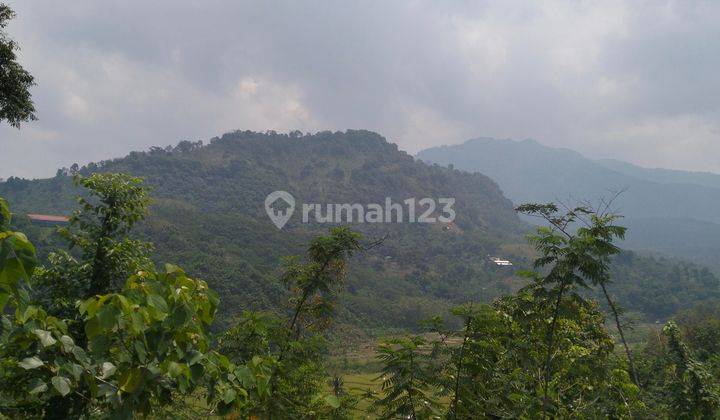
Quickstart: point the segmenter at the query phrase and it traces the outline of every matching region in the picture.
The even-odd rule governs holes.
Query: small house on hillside
[[[512,266],[513,264],[508,260],[497,257],[490,257],[490,260],[499,266]]]
[[[53,215],[35,214],[26,214],[32,223],[43,226],[56,226],[65,224],[69,222],[69,218],[64,216]]]

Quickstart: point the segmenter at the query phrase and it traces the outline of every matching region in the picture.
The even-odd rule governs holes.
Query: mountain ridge
[[[388,237],[381,246],[353,258],[344,294],[337,307],[340,323],[351,330],[415,329],[421,320],[442,312],[451,305],[471,301],[488,301],[519,288],[524,281],[514,275],[514,269],[530,268],[533,253],[523,236],[533,228],[518,218],[511,201],[505,197],[495,181],[485,175],[420,163],[376,133],[360,130],[311,134],[237,131],[212,139],[209,144],[187,141],[170,148],[156,148],[79,168],[80,175],[97,171],[123,172],[143,177],[152,189],[153,204],[148,219],[139,226],[138,236],[156,243],[157,262],[170,262],[185,268],[192,275],[206,280],[222,296],[219,321],[226,327],[244,308],[284,311],[287,292],[279,282],[281,256],[303,253],[305,244],[334,224],[302,223],[296,216],[279,231],[265,214],[264,201],[269,192],[280,190],[291,192],[299,203],[374,203],[390,196],[396,203],[411,197],[455,197],[457,217],[452,224],[393,223],[355,223],[350,226],[363,232],[368,240]],[[613,291],[625,306],[651,320],[669,316],[677,310],[720,291],[720,280],[700,267],[625,253],[612,268],[619,281]],[[42,180],[12,179],[0,184],[0,195],[7,197],[15,212],[66,212],[73,207],[75,190],[66,171],[59,171],[58,177]],[[20,230],[28,232],[43,254],[55,237],[47,230],[38,228],[19,216]],[[499,267],[489,259],[496,255],[513,261],[513,268]]]
[[[622,192],[614,203],[615,209],[622,215],[630,228],[626,244],[638,249],[661,252],[683,258],[687,258],[718,268],[715,250],[720,249],[720,240],[712,242],[712,236],[720,236],[720,183],[715,188],[715,181],[720,179],[720,175],[669,170],[643,168],[632,164],[589,159],[572,150],[551,148],[534,141],[519,141],[478,138],[459,145],[426,149],[417,154],[417,159],[442,165],[452,164],[459,169],[483,172],[496,180],[505,194],[516,203],[526,201],[551,201],[562,200],[570,203],[586,201],[597,205],[600,197],[613,197],[616,192]],[[702,223],[710,234],[703,236],[703,243],[708,245],[690,251],[678,244],[693,242],[692,232],[683,232],[680,226],[697,226]],[[672,237],[658,239],[658,233],[665,229],[673,232]]]

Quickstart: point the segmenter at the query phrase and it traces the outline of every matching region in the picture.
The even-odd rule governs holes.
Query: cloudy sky
[[[666,1],[465,1],[187,1],[5,0],[19,14],[7,29],[22,47],[21,61],[37,80],[34,96],[40,119],[18,130],[0,126],[0,176],[40,177],[53,175],[57,167],[121,156],[130,151],[212,137],[234,129],[311,131],[359,128],[374,129],[412,154],[428,146],[461,142],[472,137],[533,138],[546,145],[570,147],[592,157],[612,157],[644,165],[720,172],[720,2]]]

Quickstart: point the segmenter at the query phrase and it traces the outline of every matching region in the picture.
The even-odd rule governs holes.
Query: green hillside
[[[516,289],[522,283],[513,275],[514,269],[526,267],[532,255],[523,238],[531,226],[521,221],[494,181],[484,175],[420,163],[377,134],[365,131],[321,132],[314,135],[238,132],[212,139],[209,144],[182,142],[175,147],[132,153],[123,158],[92,164],[78,170],[82,173],[97,171],[123,172],[143,177],[152,188],[154,201],[148,220],[139,228],[140,234],[156,244],[156,260],[180,264],[191,274],[207,280],[222,296],[219,319],[224,323],[244,309],[261,308],[281,309],[287,293],[278,281],[281,256],[299,254],[312,237],[327,230],[328,224],[301,223],[300,209],[282,230],[278,230],[265,214],[264,201],[267,194],[278,189],[290,192],[299,203],[383,203],[386,196],[397,202],[413,197],[455,197],[457,217],[453,224],[356,224],[369,240],[385,238],[383,244],[360,256],[353,257],[347,287],[337,310],[344,327],[374,330],[393,328],[416,328],[420,320],[441,312],[451,304],[472,301],[487,301]],[[654,260],[628,253],[615,266],[615,284],[612,291],[628,309],[640,311],[649,319],[664,318],[696,301],[718,295],[718,279],[706,270],[661,259]],[[68,213],[73,206],[74,186],[64,170],[53,179],[27,180],[12,178],[0,185],[0,195],[5,196],[17,213]],[[19,217],[17,222],[41,248],[55,240],[48,229],[29,226],[26,218]],[[487,257],[500,255],[513,261],[515,267],[498,267]]]

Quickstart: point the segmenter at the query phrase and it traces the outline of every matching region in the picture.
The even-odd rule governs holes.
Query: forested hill
[[[522,236],[531,228],[517,217],[510,202],[489,177],[418,162],[379,135],[367,131],[323,132],[312,135],[244,132],[229,133],[206,144],[183,142],[174,147],[132,153],[125,157],[80,168],[79,173],[98,171],[124,172],[143,177],[153,189],[154,202],[149,219],[140,227],[140,233],[155,244],[158,261],[176,263],[192,274],[207,280],[221,295],[221,320],[226,321],[245,308],[279,308],[286,294],[279,280],[281,256],[301,253],[310,238],[327,229],[330,224],[301,224],[301,209],[296,207],[294,216],[281,231],[274,226],[265,213],[264,202],[268,193],[277,190],[289,191],[299,203],[383,203],[388,196],[396,203],[408,198],[454,197],[457,217],[453,224],[356,224],[369,240],[386,238],[382,245],[352,259],[348,282],[338,309],[343,325],[369,328],[416,327],[419,320],[442,312],[448,304],[470,301],[487,301],[518,286],[513,270],[526,266],[530,256]],[[615,265],[616,282],[612,290],[628,308],[641,311],[650,319],[665,317],[680,308],[705,297],[718,296],[718,279],[707,271],[694,266],[626,254]],[[76,192],[66,171],[60,171],[55,178],[42,180],[10,179],[0,185],[0,195],[5,196],[17,213],[67,213],[74,205],[72,197]],[[50,240],[48,230],[31,226],[21,216],[17,220],[41,247]],[[495,266],[488,256],[503,256],[517,264],[512,268]]]
[[[515,215],[511,202],[503,197],[496,184],[487,177],[421,164],[378,135],[364,130],[339,133],[324,132],[313,135],[264,134],[251,132],[235,132],[211,140],[209,144],[183,142],[171,149],[156,149],[81,168],[80,173],[99,171],[123,172],[144,177],[153,190],[154,204],[140,231],[155,243],[159,261],[174,262],[207,281],[222,295],[221,314],[236,313],[245,308],[270,308],[284,300],[282,285],[278,282],[280,257],[302,253],[308,241],[331,225],[303,224],[299,207],[284,229],[278,231],[265,213],[264,200],[271,191],[288,190],[299,203],[383,203],[388,196],[396,203],[408,198],[456,197],[457,220],[449,229],[440,224],[367,224],[356,226],[371,240],[388,236],[384,243],[353,262],[341,318],[357,325],[382,326],[416,326],[420,319],[442,311],[448,301],[487,300],[509,290],[508,281],[513,271],[495,267],[486,256],[499,254],[517,261],[522,257],[514,252],[528,228]],[[71,180],[61,172],[53,179],[29,181],[12,179],[0,185],[0,194],[8,198],[16,212],[66,213],[74,206]]]
[[[432,148],[420,152],[417,157],[424,161],[445,165],[452,164],[458,169],[481,172],[496,180],[505,194],[514,202],[560,200],[588,200],[596,203],[599,197],[609,197],[616,191],[624,191],[613,204],[625,217],[624,222],[629,229],[627,239],[623,246],[633,249],[658,252],[702,263],[720,269],[717,256],[720,251],[720,175],[708,173],[643,168],[623,162],[608,160],[591,160],[572,150],[547,147],[532,140],[517,141],[486,138],[478,138],[459,145]]]

